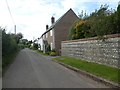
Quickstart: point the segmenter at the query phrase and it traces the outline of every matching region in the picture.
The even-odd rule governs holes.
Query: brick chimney
[[[52,16],[51,20],[51,24],[53,24],[55,22],[55,18]]]
[[[46,30],[48,30],[49,26],[47,24],[46,26]]]

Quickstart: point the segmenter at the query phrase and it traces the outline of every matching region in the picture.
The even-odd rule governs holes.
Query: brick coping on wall
[[[84,41],[97,40],[98,40],[98,37],[93,37],[91,38],[87,38],[74,40],[62,41],[62,43],[64,43],[75,42]],[[120,34],[113,34],[111,35],[106,35],[103,37],[108,38],[115,38],[120,37]]]

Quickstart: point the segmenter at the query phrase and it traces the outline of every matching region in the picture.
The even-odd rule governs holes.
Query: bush
[[[47,52],[44,54],[49,55],[50,55],[50,52]]]
[[[44,52],[48,53],[48,56],[50,51],[51,51],[51,46],[48,44],[46,45],[45,46],[46,50],[45,48],[46,51]]]
[[[48,55],[53,56],[57,56],[57,53],[55,52],[50,52],[50,54]]]
[[[18,44],[18,45],[20,49],[24,49],[25,47],[26,46],[22,44]]]
[[[38,44],[34,43],[33,45],[33,49],[36,50],[38,49]]]
[[[54,48],[53,50],[50,51],[52,52],[56,52]]]
[[[42,53],[43,53],[43,50],[37,50]]]

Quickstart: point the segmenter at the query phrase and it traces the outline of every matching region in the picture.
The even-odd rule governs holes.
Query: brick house
[[[44,32],[41,37],[41,39],[40,37],[42,43],[41,44],[41,51],[42,49],[45,53],[45,48],[46,50],[45,45],[48,44],[49,44],[51,48],[52,51],[53,49],[59,53],[61,49],[61,41],[63,41],[67,40],[69,31],[74,22],[79,19],[77,15],[76,15],[72,9],[69,9],[64,15],[55,22],[55,18],[53,16],[51,19],[51,24],[53,24],[49,27],[50,26],[46,25],[46,32]]]

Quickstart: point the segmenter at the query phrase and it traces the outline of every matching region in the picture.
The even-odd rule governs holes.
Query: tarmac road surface
[[[31,50],[26,48],[26,49],[21,50],[19,54],[17,56],[15,60],[11,65],[7,71],[6,72],[4,76],[2,82],[3,80],[3,88],[106,88],[106,86],[105,86],[79,74],[73,71],[68,69],[61,65],[51,60],[51,57],[47,56],[43,56]]]

